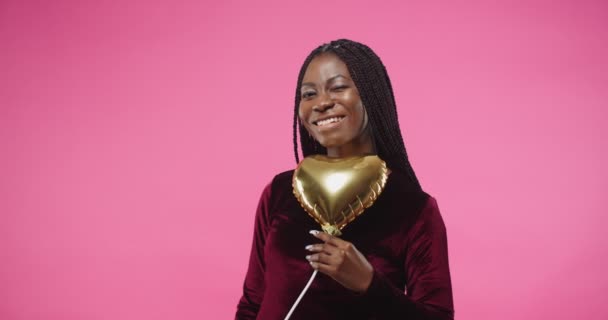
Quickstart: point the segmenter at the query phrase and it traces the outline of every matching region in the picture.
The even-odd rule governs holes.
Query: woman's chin
[[[342,151],[347,150],[350,148],[345,148],[347,144],[342,142],[332,142],[322,143],[320,142],[321,145],[326,148],[328,156],[329,155],[336,154],[340,154],[341,152]]]
[[[340,141],[330,140],[325,140],[323,141],[319,141],[319,144],[327,149],[333,149],[340,148],[344,143]]]

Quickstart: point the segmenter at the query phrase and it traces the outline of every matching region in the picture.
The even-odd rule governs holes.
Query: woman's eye
[[[315,95],[315,92],[311,91],[307,91],[309,92],[303,92],[302,94],[302,98],[309,98]]]
[[[336,85],[338,86],[334,86],[332,89],[335,91],[338,91],[343,90],[349,87],[346,85]]]

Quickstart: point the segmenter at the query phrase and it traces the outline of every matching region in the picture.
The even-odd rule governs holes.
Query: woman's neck
[[[374,142],[370,135],[362,135],[361,139],[354,140],[347,144],[340,146],[327,148],[327,156],[333,158],[342,158],[354,156],[360,156],[373,154],[377,154]]]

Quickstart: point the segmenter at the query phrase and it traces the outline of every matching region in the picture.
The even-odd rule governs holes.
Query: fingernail
[[[312,251],[313,245],[307,245],[305,248],[305,249],[310,251],[311,249]]]
[[[310,261],[311,257],[311,255],[307,255],[305,258]]]
[[[318,230],[310,230],[309,233],[313,235],[316,235],[320,233]]]

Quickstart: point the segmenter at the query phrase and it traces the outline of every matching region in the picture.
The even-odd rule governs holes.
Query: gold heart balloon
[[[341,236],[341,230],[358,216],[367,208],[371,206],[383,190],[387,180],[388,174],[386,163],[374,155],[343,158],[331,158],[321,155],[313,155],[302,160],[294,172],[292,184],[294,194],[307,213],[319,223],[324,231],[332,235]]]

